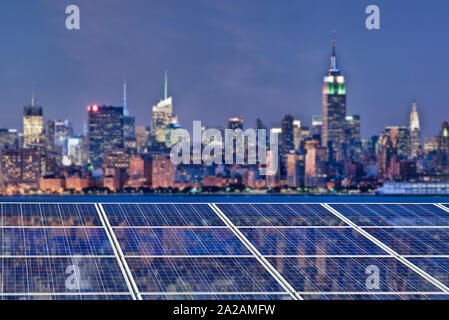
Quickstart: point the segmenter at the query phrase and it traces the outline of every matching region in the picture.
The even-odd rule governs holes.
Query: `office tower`
[[[150,141],[150,134],[151,130],[147,127],[143,126],[137,126],[136,129],[136,141],[137,151],[140,152],[144,152],[146,148],[148,148]]]
[[[16,129],[12,129],[0,128],[0,151],[8,148],[13,149],[18,147],[18,132]]]
[[[24,107],[23,122],[23,148],[29,148],[34,147],[42,143],[44,125],[43,122],[43,108],[35,105],[35,99],[33,94],[32,102],[31,106]]]
[[[410,157],[416,158],[419,153],[421,149],[421,144],[420,125],[419,114],[418,116],[417,106],[415,101],[413,101],[412,108],[410,115],[409,128],[409,135],[410,143],[409,141],[410,149]]]
[[[323,124],[322,115],[314,115],[312,118],[312,124],[311,135],[316,138],[319,138],[321,141],[322,131],[322,126]]]
[[[291,151],[295,149],[294,140],[294,117],[288,114],[286,115],[285,115],[282,121],[281,138],[280,140],[281,144],[280,149],[282,155],[286,155]]]
[[[287,185],[292,188],[300,188],[304,187],[305,179],[305,159],[304,155],[297,151],[293,151],[288,154],[287,169]]]
[[[345,128],[345,133],[343,143],[344,147],[343,148],[343,152],[346,158],[354,159],[361,155],[362,150],[361,141],[361,137],[360,116],[358,115],[347,115],[345,118],[346,123]]]
[[[427,137],[429,138],[424,138],[424,152],[427,154],[431,153],[438,150],[439,142],[439,137]]]
[[[346,89],[345,78],[338,67],[336,53],[335,39],[333,39],[332,48],[331,64],[327,75],[324,79],[322,102],[322,146],[328,149],[329,158],[332,160],[340,160],[339,151],[343,138],[346,121],[345,122],[346,112]]]
[[[167,125],[172,124],[178,122],[177,117],[173,112],[173,98],[168,96],[168,76],[166,72],[165,78],[164,95],[164,99],[159,102],[156,106],[153,106],[152,125],[152,134],[157,142],[166,143],[166,129]]]
[[[109,167],[121,169],[126,171],[127,172],[129,171],[130,161],[132,155],[130,151],[126,149],[114,149],[107,151],[104,153],[103,160],[103,168]]]
[[[395,153],[397,154],[400,159],[407,159],[409,154],[409,135],[408,128],[404,127],[394,126],[387,127],[385,132],[388,138],[391,142],[391,147],[395,149]]]
[[[325,187],[327,179],[327,158],[326,149],[320,146],[320,140],[315,139],[306,141],[305,150],[306,148],[305,167],[305,183],[306,187]]]
[[[123,148],[124,143],[123,126],[123,107],[103,106],[94,105],[88,107],[88,140],[89,160],[93,167],[94,168],[101,168],[103,160],[104,153],[110,150],[118,148]]]
[[[142,187],[151,188],[152,184],[152,160],[151,156],[138,154],[133,156],[130,161],[129,176],[126,186],[137,189]]]
[[[41,156],[39,151],[27,149],[9,149],[3,151],[1,157],[1,174],[3,182],[7,188],[14,188],[31,189],[39,187],[39,181],[41,173]]]
[[[294,148],[295,150],[299,150],[300,148],[301,141],[303,137],[302,136],[302,130],[301,132],[302,125],[300,120],[294,120],[293,123],[293,140]]]
[[[63,165],[68,166],[74,165],[78,166],[82,166],[84,165],[83,156],[83,151],[84,137],[80,137],[72,136],[67,139],[65,145],[64,149],[66,150],[63,156],[63,162],[62,160]]]
[[[244,126],[244,121],[243,117],[233,117],[235,118],[230,118],[228,121],[228,129],[234,130],[239,129],[243,130]]]
[[[152,155],[152,189],[163,188],[167,188],[174,187],[175,165],[171,161],[170,157],[165,155],[159,155],[155,154],[157,155]]]
[[[71,122],[68,120],[61,121],[55,120],[48,120],[47,123],[45,132],[46,136],[46,140],[47,150],[52,151],[62,151],[66,144],[66,140],[73,135],[73,128]]]
[[[438,137],[437,163],[437,166],[438,170],[444,172],[444,173],[449,172],[449,123],[445,120],[442,125],[442,129]]]

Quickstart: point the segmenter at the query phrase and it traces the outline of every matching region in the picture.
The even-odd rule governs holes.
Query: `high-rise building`
[[[63,156],[63,162],[62,160],[63,165],[70,166],[72,165],[81,166],[84,164],[83,157],[83,147],[84,139],[85,138],[81,137],[72,136],[67,139],[64,148],[66,151]]]
[[[388,138],[391,142],[391,146],[395,149],[395,153],[399,156],[400,159],[407,159],[409,154],[409,133],[408,128],[404,127],[395,126],[386,127],[385,132]]]
[[[178,121],[177,116],[173,112],[173,98],[168,96],[168,77],[166,72],[165,79],[164,99],[159,102],[156,106],[153,106],[152,125],[152,134],[157,142],[166,143],[166,131],[167,125],[177,123]]]
[[[124,143],[123,126],[123,107],[103,106],[94,105],[88,107],[88,138],[89,160],[94,168],[101,168],[103,160],[104,153],[110,150],[118,148],[123,148]]]
[[[66,144],[68,138],[73,135],[73,128],[71,122],[68,120],[61,121],[55,120],[48,120],[47,123],[45,132],[46,136],[46,140],[47,150],[52,151],[62,151]]]
[[[243,130],[244,126],[244,121],[243,117],[233,117],[228,120],[228,129],[235,130],[239,129]]]
[[[345,119],[347,107],[346,106],[346,89],[345,78],[338,67],[337,62],[335,40],[334,38],[332,45],[331,65],[327,75],[324,79],[322,102],[322,143],[323,147],[327,148],[329,155],[332,160],[338,160],[339,156],[339,151],[344,138],[344,131],[346,123]]]
[[[442,125],[442,129],[438,137],[437,163],[437,167],[439,171],[446,172],[444,173],[449,172],[449,123],[445,120]]]
[[[0,151],[7,148],[13,148],[13,149],[18,147],[18,132],[16,129],[12,129],[0,128]]]
[[[360,115],[347,115],[345,118],[346,121],[344,138],[342,151],[346,158],[351,159],[355,159],[361,154],[362,150],[361,138]]]
[[[410,115],[409,128],[409,137],[410,141],[409,143],[410,147],[409,152],[410,150],[409,156],[415,158],[416,158],[420,151],[422,147],[421,144],[420,125],[419,114],[418,116],[417,106],[415,101],[413,101],[412,108]]]
[[[174,186],[175,174],[175,165],[171,161],[170,157],[165,155],[152,155],[152,189],[163,188],[169,188]]]
[[[6,187],[16,187],[22,185],[26,188],[37,188],[39,185],[39,181],[41,173],[41,156],[39,151],[27,149],[9,149],[3,151],[1,157],[1,174],[3,182]]]
[[[304,155],[298,152],[293,151],[288,154],[287,169],[287,185],[292,188],[299,188],[304,187],[305,181],[305,159]]]
[[[295,150],[294,139],[294,118],[290,114],[286,114],[282,121],[281,143],[280,147],[281,155],[286,155],[290,153],[288,152]]]
[[[327,174],[327,157],[325,148],[321,147],[319,140],[314,139],[306,141],[305,150],[306,148],[305,167],[305,183],[306,187],[325,187],[328,175]]]
[[[322,126],[323,124],[322,115],[314,115],[312,118],[312,126],[311,135],[316,138],[319,138],[321,141],[322,131]]]
[[[44,125],[43,120],[43,108],[35,105],[35,101],[34,97],[33,97],[31,106],[24,107],[23,122],[23,148],[30,148],[42,143]]]
[[[300,148],[301,141],[303,137],[302,134],[302,124],[300,120],[294,120],[293,123],[293,132],[294,148],[295,150],[299,150]]]

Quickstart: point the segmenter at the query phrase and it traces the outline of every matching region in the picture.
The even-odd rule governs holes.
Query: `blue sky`
[[[128,77],[128,102],[131,113],[137,116],[137,124],[148,125],[151,118],[151,107],[163,96],[163,73],[168,69],[170,79],[169,92],[174,96],[175,110],[184,126],[190,130],[193,120],[201,120],[210,125],[223,125],[229,117],[240,115],[245,117],[247,126],[252,126],[258,116],[269,126],[288,112],[308,124],[312,115],[321,113],[321,81],[329,66],[331,29],[337,31],[337,52],[340,66],[348,81],[348,112],[362,115],[362,136],[374,135],[389,125],[407,125],[412,98],[416,97],[425,136],[437,135],[443,119],[449,120],[447,87],[449,68],[449,42],[446,37],[449,27],[449,2],[441,0],[431,2],[398,0],[317,0],[313,1],[237,0],[34,0],[25,1],[2,0],[0,6],[0,111],[0,127],[21,128],[22,109],[30,100],[32,79],[36,84],[37,102],[42,105],[47,119],[71,119],[79,132],[86,117],[86,106],[91,103],[121,105],[122,79]],[[381,31],[369,31],[364,27],[365,9],[368,4],[377,4],[381,10]],[[65,27],[65,7],[71,4],[79,5],[81,12],[81,31],[68,31]]]

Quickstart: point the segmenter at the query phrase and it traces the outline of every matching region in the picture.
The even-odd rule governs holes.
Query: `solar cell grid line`
[[[405,265],[420,275],[445,293],[449,293],[449,288],[426,272],[415,265],[408,260],[404,258],[392,249],[377,239],[346,217],[339,212],[328,204],[323,203],[322,206],[327,209],[338,217],[343,220],[348,224],[354,227],[358,231],[375,243],[380,246],[398,260]]]
[[[107,215],[105,213],[101,203],[99,203],[94,205],[104,226],[107,231],[111,244],[115,251],[116,257],[123,275],[123,276],[134,299],[143,300],[142,299],[135,281],[130,271],[122,250],[108,219]]]
[[[245,237],[238,229],[233,223],[220,209],[216,204],[211,203],[210,206],[216,213],[233,231],[242,241],[247,247],[254,255],[261,264],[279,283],[294,299],[303,300],[301,296],[297,295],[294,289],[282,276],[258,251]]]

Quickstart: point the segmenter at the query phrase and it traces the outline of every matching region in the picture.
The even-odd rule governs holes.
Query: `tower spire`
[[[32,82],[32,95],[31,106],[34,107],[35,107],[35,101],[36,103],[35,95],[35,91],[34,86],[35,84],[33,80]]]
[[[168,98],[168,72],[166,69],[165,73],[165,77],[164,92],[164,100],[167,100]]]
[[[127,116],[128,116],[127,99],[127,80],[128,79],[124,78],[123,87],[123,99],[124,115]]]
[[[332,32],[332,49],[331,62],[330,71],[338,72],[337,62],[336,51],[336,32],[334,29]]]

